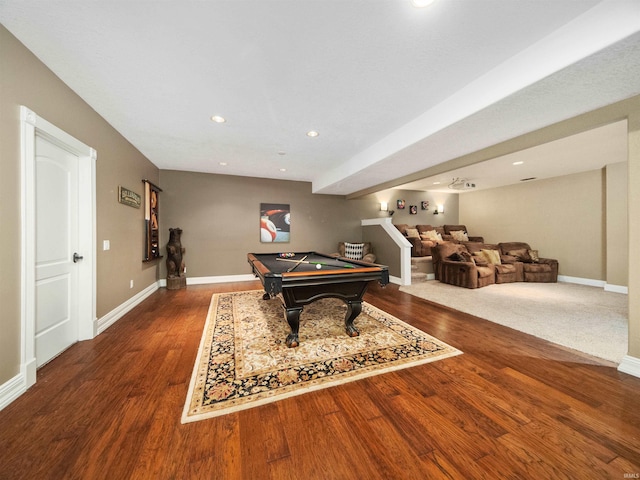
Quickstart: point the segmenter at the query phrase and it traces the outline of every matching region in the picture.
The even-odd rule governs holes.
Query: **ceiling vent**
[[[472,189],[476,187],[475,183],[473,183],[464,178],[454,178],[452,182],[448,185],[448,188],[456,190],[467,190]]]

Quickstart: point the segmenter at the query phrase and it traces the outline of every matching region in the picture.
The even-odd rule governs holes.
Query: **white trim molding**
[[[90,339],[96,335],[93,329],[96,313],[96,194],[95,196],[97,151],[93,149],[49,122],[25,106],[20,106],[21,157],[21,306],[21,340],[20,371],[27,389],[36,382],[35,324],[36,312],[35,275],[36,253],[36,210],[35,147],[36,137],[41,137],[78,156],[79,196],[84,200],[78,205],[79,221],[79,247],[85,259],[78,266],[79,284],[85,287],[78,299],[79,324],[77,338],[81,340]]]
[[[26,380],[26,375],[20,373],[9,380],[0,386],[0,410],[2,410],[26,391],[28,387]]]
[[[194,285],[211,284],[233,282],[244,282],[249,281],[256,280],[256,277],[252,274],[244,274],[240,275],[213,276],[201,277],[188,277],[186,280],[187,285]],[[166,287],[166,279],[162,279],[158,281],[158,287]]]
[[[604,288],[607,282],[601,280],[597,280],[578,277],[575,277],[563,275],[558,275],[558,281],[561,282],[577,284],[597,287]]]
[[[618,371],[640,378],[640,358],[633,357],[628,355],[626,355],[622,360],[618,367]]]
[[[159,282],[154,282],[146,288],[135,295],[96,321],[95,330],[100,335],[103,332],[153,293],[158,290]]]
[[[606,283],[604,287],[604,290],[608,292],[619,293],[628,295],[628,287],[626,286],[622,286],[610,284]]]
[[[628,294],[628,287],[609,284],[605,281],[576,277],[562,275],[558,275],[558,281],[561,282],[577,284],[602,288],[606,291],[616,293]]]

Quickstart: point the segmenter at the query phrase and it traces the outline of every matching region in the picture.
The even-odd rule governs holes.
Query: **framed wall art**
[[[262,243],[288,243],[290,240],[290,228],[291,224],[290,213],[290,204],[282,204],[260,203],[260,238]]]

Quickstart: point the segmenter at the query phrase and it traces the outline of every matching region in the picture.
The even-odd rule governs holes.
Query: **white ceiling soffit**
[[[640,0],[439,0],[427,9],[417,10],[406,0],[153,1],[126,1],[0,0],[0,21],[46,65],[159,168],[312,182],[315,193],[346,195],[369,188],[640,93]],[[228,121],[219,125],[208,119],[216,113]],[[305,135],[311,129],[321,132],[315,139]]]
[[[627,161],[627,121],[623,120],[554,141],[471,165],[397,186],[396,189],[454,193],[462,193],[488,189],[600,169],[607,165]],[[453,189],[449,186],[456,179],[463,179],[467,183],[473,184],[472,188]]]

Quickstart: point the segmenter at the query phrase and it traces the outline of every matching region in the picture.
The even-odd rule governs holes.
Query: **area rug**
[[[619,364],[628,351],[628,299],[626,294],[610,292],[598,287],[561,282],[555,283],[538,283],[520,282],[490,285],[479,289],[468,289],[446,284],[434,280],[401,287],[401,291],[538,337],[566,347]]]
[[[349,337],[344,330],[345,304],[337,299],[322,299],[306,306],[300,317],[300,346],[288,349],[285,339],[290,330],[279,299],[263,300],[261,291],[213,294],[182,417],[183,424],[250,408],[308,392],[387,372],[447,358],[462,353],[454,348],[365,302],[361,313],[354,322],[361,334],[356,337]]]

